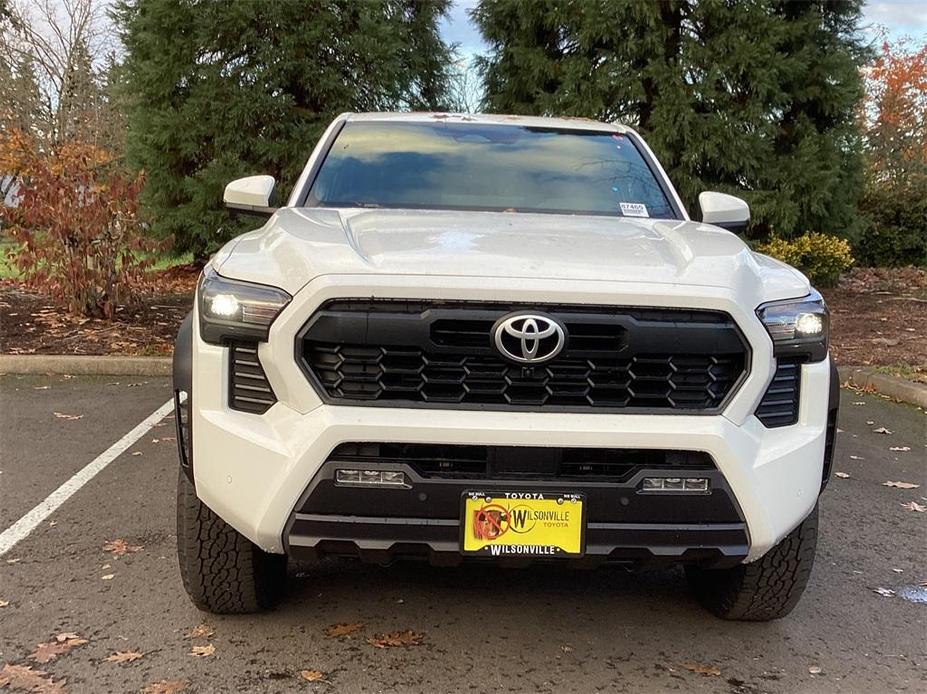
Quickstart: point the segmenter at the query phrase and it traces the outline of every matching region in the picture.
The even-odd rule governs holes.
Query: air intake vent
[[[756,411],[756,416],[766,427],[771,428],[793,425],[798,422],[801,371],[801,363],[797,360],[779,360],[774,377]]]
[[[257,344],[231,343],[230,348],[230,373],[229,404],[232,409],[258,414],[262,414],[278,401],[267,379],[258,357]]]

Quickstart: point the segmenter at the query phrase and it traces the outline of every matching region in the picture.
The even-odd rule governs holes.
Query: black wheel
[[[811,514],[794,530],[758,561],[728,569],[712,570],[686,566],[686,574],[690,588],[701,604],[718,616],[725,619],[752,621],[769,621],[787,616],[798,602],[808,582],[814,561],[818,523],[818,510],[816,505]]]
[[[177,506],[177,542],[180,571],[184,586],[194,604],[202,610],[226,614],[255,612],[271,607],[283,592],[286,578],[286,556],[264,552],[226,523],[198,499],[193,484],[181,470],[178,481]]]

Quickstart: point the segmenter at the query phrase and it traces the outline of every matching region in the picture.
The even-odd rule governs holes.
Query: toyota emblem
[[[503,356],[515,362],[526,364],[538,364],[551,360],[561,352],[566,342],[566,333],[564,327],[554,318],[540,314],[518,313],[504,317],[497,322],[493,329],[493,344]]]

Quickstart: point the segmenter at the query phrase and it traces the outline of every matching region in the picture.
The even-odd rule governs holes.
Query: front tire
[[[686,575],[691,590],[702,605],[721,618],[732,620],[757,621],[768,621],[784,617],[789,614],[798,602],[807,584],[813,565],[817,540],[818,510],[816,505],[812,512],[800,525],[757,561],[727,569],[711,570],[686,566]]]
[[[194,486],[181,469],[179,476],[177,496],[177,546],[180,571],[184,587],[194,604],[201,610],[223,614],[249,613],[263,610],[272,606],[282,594],[286,578],[286,556],[264,552],[222,520],[197,497]]]

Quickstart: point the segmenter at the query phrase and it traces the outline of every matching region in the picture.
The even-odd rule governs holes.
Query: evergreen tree
[[[325,0],[244,2],[205,0],[120,0],[115,10],[126,52],[123,76],[128,107],[127,154],[131,163],[147,172],[144,198],[158,232],[175,236],[178,249],[191,249],[201,258],[246,224],[235,220],[221,207],[222,192],[228,180],[260,172],[276,176],[280,192],[289,192],[323,128],[338,112],[440,107],[445,89],[448,49],[439,38],[437,23],[446,12],[450,0]]]
[[[619,120],[641,129],[694,214],[699,191],[720,190],[746,197],[753,211],[752,236],[791,235],[813,230],[852,235],[857,229],[856,203],[862,184],[861,144],[853,111],[861,93],[859,69],[869,55],[856,30],[863,0],[662,0],[651,2],[628,0],[482,0],[472,14],[491,50],[480,62],[486,85],[486,109],[498,112],[583,116],[610,121]]]

